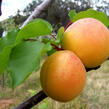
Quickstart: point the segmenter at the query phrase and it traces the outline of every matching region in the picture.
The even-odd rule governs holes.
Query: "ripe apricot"
[[[91,68],[99,66],[102,63],[108,58],[109,54],[109,31],[105,25],[99,21],[93,18],[83,18],[85,19],[81,19],[75,22],[70,26],[67,29],[64,34],[63,41],[62,40],[62,45],[63,49],[70,50],[74,52],[82,61],[84,65],[88,68]]]
[[[50,97],[58,101],[65,102],[69,101],[76,97],[82,90],[85,84],[86,78],[86,71],[84,66],[79,58],[72,52],[67,50],[62,50],[64,51],[58,51],[53,54],[50,56],[48,58],[44,63],[42,66],[40,74],[40,78],[41,84],[42,87],[44,92]]]

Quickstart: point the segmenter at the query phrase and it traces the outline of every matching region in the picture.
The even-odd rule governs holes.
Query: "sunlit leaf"
[[[56,42],[60,44],[61,44],[62,38],[64,31],[64,27],[60,27],[62,28],[59,28],[56,40],[55,42]]]
[[[45,53],[45,49],[46,49],[46,52],[48,48],[47,49],[46,48],[44,49],[44,47],[49,47],[39,41],[36,42],[35,41],[32,41],[30,42],[29,40],[28,42],[23,42],[19,44],[13,50],[10,57],[9,64],[8,64],[7,70],[8,71],[12,79],[12,88],[14,88],[16,87],[19,85],[34,71],[37,71],[40,68],[40,58],[41,58],[41,54],[43,51],[44,50]]]
[[[17,37],[17,41],[20,41],[24,39],[32,38],[40,36],[48,35],[51,34],[52,30],[52,28],[51,23],[50,25],[47,21],[40,19],[36,19],[32,21],[22,28],[19,33]]]
[[[19,30],[14,30],[10,32],[8,32],[8,34],[6,36],[1,38],[0,41],[0,77],[1,75],[4,71],[8,63],[8,62],[12,48],[17,44],[15,42],[17,34]]]
[[[38,107],[38,109],[47,109],[48,107],[48,103],[42,103],[44,104],[40,104]]]
[[[68,15],[69,15],[71,22],[76,14],[76,11],[75,10],[71,10]]]
[[[88,11],[82,11],[75,15],[73,18],[72,22],[74,22],[80,19],[85,18],[94,18],[100,21],[106,26],[108,27],[109,25],[109,20],[107,16],[104,12],[99,12],[95,10],[91,9],[86,10]]]

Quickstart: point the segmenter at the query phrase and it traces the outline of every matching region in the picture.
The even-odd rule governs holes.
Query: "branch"
[[[36,7],[33,12],[27,19],[23,24],[21,27],[22,28],[30,21],[39,16],[43,11],[44,10],[47,8],[48,8],[48,6],[52,4],[53,1],[56,1],[54,0],[44,0],[41,4]]]
[[[1,8],[2,2],[2,0],[0,0],[0,17],[2,14]]]
[[[47,97],[45,93],[41,90],[41,91],[27,100],[15,108],[13,109],[30,109],[31,108],[38,103]]]

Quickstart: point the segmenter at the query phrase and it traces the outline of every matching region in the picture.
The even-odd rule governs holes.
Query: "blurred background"
[[[78,12],[86,10],[90,8],[92,8],[96,10],[104,12],[109,16],[109,0],[55,0],[54,3],[45,10],[43,10],[43,12],[39,17],[44,19],[48,21],[53,25],[55,31],[56,30],[61,26],[64,26],[68,24],[69,20],[68,13],[70,10],[75,9],[77,13]],[[13,0],[9,1],[3,0],[2,7],[2,12],[3,14],[0,18],[0,36],[2,36],[3,32],[6,31],[10,31],[17,26],[22,25],[22,24],[32,12],[36,6],[40,4],[43,0]]]
[[[109,62],[107,59],[107,61],[103,63],[99,69],[95,70],[93,70],[87,73],[87,82],[83,92],[74,100],[65,104],[66,103],[60,103],[48,98],[36,106],[32,108],[35,109],[109,109]],[[58,28],[61,26],[66,26],[70,20],[68,16],[68,12],[73,9],[75,9],[77,13],[78,12],[86,10],[90,8],[106,13],[109,18],[109,0],[55,0],[52,5],[47,8],[49,9],[43,10],[43,13],[38,17],[44,19],[50,22],[54,28],[54,31],[57,32]],[[32,12],[36,6],[37,6],[44,1],[42,0],[3,0],[2,9],[2,16],[0,16],[0,37],[1,37],[10,31],[17,27],[22,25],[22,24],[28,17]],[[0,78],[0,109],[11,109],[32,95],[38,91],[41,90],[39,78],[39,73],[40,71],[36,72],[38,73],[35,72],[22,84],[13,91],[11,89],[8,83],[9,83],[10,79],[6,73]],[[46,58],[42,59],[41,64],[45,59]]]

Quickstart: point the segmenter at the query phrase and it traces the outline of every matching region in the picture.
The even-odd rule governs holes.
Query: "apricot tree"
[[[41,69],[41,77],[40,75],[41,80],[41,84],[44,91],[41,91],[32,97],[15,108],[16,109],[29,109],[36,104],[48,96],[56,100],[61,101],[67,101],[71,100],[77,96],[82,90],[85,84],[86,78],[86,71],[87,71],[98,68],[105,59],[108,58],[109,48],[108,44],[109,42],[109,32],[107,28],[109,25],[109,20],[105,13],[96,11],[91,9],[86,10],[88,11],[83,11],[79,13],[77,13],[73,10],[69,12],[70,20],[71,20],[69,25],[64,29],[64,27],[59,28],[58,32],[54,35],[52,25],[48,22],[42,19],[36,19],[32,20],[34,17],[34,15],[30,16],[21,28],[18,28],[10,32],[8,32],[6,36],[0,39],[0,75],[2,75],[5,69],[5,71],[7,71],[11,78],[11,87],[14,89],[26,80],[33,71],[37,71],[40,67],[40,60],[43,56],[44,54],[48,54],[48,58],[44,63]],[[95,59],[93,64],[98,63],[95,65],[91,65],[91,68],[89,65],[85,64],[84,60],[79,56],[82,53],[88,53],[89,56],[93,54],[96,54],[94,58]],[[90,33],[94,39],[92,37],[92,44],[90,47],[86,44],[89,44],[91,40],[90,41],[91,36]],[[93,57],[87,57],[86,63],[90,62],[89,60]],[[94,19],[94,21],[96,25],[93,25],[92,19]],[[83,22],[83,20],[87,18],[89,20]],[[43,36],[48,36],[48,38],[44,38]],[[82,54],[83,58],[86,54]],[[49,0],[48,0],[50,4],[52,2]],[[89,47],[89,48],[85,50],[83,49]],[[92,53],[90,55],[90,51],[91,49]],[[81,43],[85,44],[84,45],[83,47]],[[98,54],[94,53],[98,51]],[[75,22],[80,22],[79,24]],[[72,24],[73,26],[74,24],[73,29],[72,28]],[[86,27],[86,23],[87,25],[87,30]],[[75,51],[79,51],[80,52],[75,52]],[[65,88],[68,86],[68,89]],[[41,38],[37,37],[41,36]],[[90,36],[89,38],[88,40],[88,36]],[[99,59],[103,59],[102,61]],[[62,89],[64,90],[62,93]],[[83,19],[81,20],[78,19]],[[63,49],[68,49],[66,50]]]

